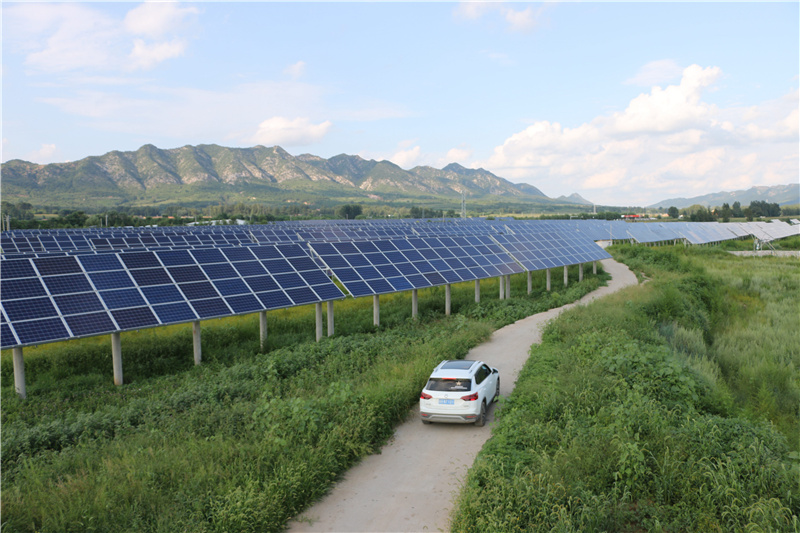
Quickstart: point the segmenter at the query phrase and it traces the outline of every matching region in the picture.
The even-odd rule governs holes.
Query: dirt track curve
[[[423,425],[419,419],[417,406],[407,421],[398,427],[393,438],[378,454],[369,456],[349,470],[324,498],[289,523],[288,532],[432,532],[449,530],[449,515],[466,473],[485,442],[491,435],[494,406],[490,407],[486,426],[480,429],[472,425],[440,424]],[[587,295],[578,302],[525,318],[494,332],[489,341],[472,349],[465,358],[482,360],[500,370],[502,396],[508,396],[512,391],[519,373],[527,359],[530,345],[541,342],[541,332],[544,325],[563,311],[637,283],[635,275],[624,265],[609,259],[602,261],[604,269],[613,276],[608,285]]]

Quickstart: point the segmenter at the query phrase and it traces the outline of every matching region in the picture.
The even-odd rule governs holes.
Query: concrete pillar
[[[475,302],[478,303],[480,302],[480,283],[478,279],[477,278],[474,282],[475,286]]]
[[[579,282],[584,280],[583,279],[584,271],[584,266],[582,262],[580,265],[579,263]]]
[[[596,275],[597,273],[597,261],[593,261],[593,274]]]
[[[26,399],[25,371],[24,366],[23,351],[22,347],[13,347],[13,370],[14,374],[15,390],[21,399]]]
[[[380,312],[379,295],[375,294],[373,297],[373,322],[374,326],[379,326],[380,322]]]
[[[551,271],[548,267],[548,269],[546,269],[546,290],[549,292],[551,289]]]
[[[418,310],[418,293],[417,289],[412,289],[412,318],[417,318]]]
[[[510,298],[511,292],[510,275],[506,275],[505,278],[505,287],[506,285],[505,294],[507,299]]]
[[[568,266],[565,265],[563,268],[564,268],[564,286],[567,287],[568,285]]]
[[[316,326],[316,340],[317,342],[321,340],[322,336],[323,327],[322,322],[322,306],[320,301],[315,304]]]
[[[334,319],[333,300],[329,300],[327,303],[327,335],[330,337],[334,335]]]
[[[499,299],[502,300],[505,298],[504,293],[505,285],[504,281],[503,276],[499,276],[498,278],[499,286]]]
[[[122,385],[123,383],[122,361],[121,352],[121,339],[119,331],[111,334],[112,344],[112,357],[114,381],[115,385]]]
[[[532,289],[532,272],[528,270],[527,275],[527,293],[531,295]]]
[[[451,312],[451,286],[452,285],[448,284],[445,287],[445,310],[446,316],[450,316]]]
[[[199,321],[192,321],[193,346],[194,356],[194,361],[195,365],[200,365],[202,357],[201,354],[201,329]]]
[[[267,340],[267,312],[262,310],[259,314],[260,341],[260,348],[262,351],[265,349]]]

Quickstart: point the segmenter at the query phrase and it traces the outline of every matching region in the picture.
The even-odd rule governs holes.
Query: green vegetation
[[[53,344],[24,350],[29,399],[21,402],[14,393],[11,353],[2,354],[2,514],[4,531],[163,531],[281,531],[285,522],[322,495],[336,478],[359,458],[376,451],[408,413],[432,367],[444,358],[461,358],[494,329],[535,312],[572,301],[597,288],[607,275],[588,276],[579,284],[577,267],[570,269],[570,288],[546,293],[544,272],[534,273],[534,292],[528,297],[526,276],[512,276],[512,298],[499,302],[497,279],[482,281],[482,302],[475,305],[473,283],[452,286],[452,317],[443,317],[444,287],[419,291],[419,321],[410,320],[410,294],[381,296],[381,327],[372,326],[372,298],[336,302],[336,336],[315,343],[313,306],[269,312],[268,350],[259,354],[257,316],[203,322],[203,365],[194,366],[189,324],[122,334],[125,386],[112,385],[109,337]]]
[[[797,531],[800,526],[800,441],[800,330],[797,325],[800,272],[796,259],[734,257],[714,249],[654,248],[625,246],[614,248],[613,254],[649,282],[568,312],[547,327],[542,345],[532,347],[531,357],[520,375],[514,393],[504,402],[491,438],[475,462],[453,514],[452,531]]]

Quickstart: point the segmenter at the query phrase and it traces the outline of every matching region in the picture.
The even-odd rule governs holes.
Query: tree
[[[720,213],[723,222],[729,222],[732,215],[732,211],[728,203],[723,203]]]
[[[337,210],[337,216],[340,218],[352,220],[358,216],[362,214],[362,206],[357,204],[346,204],[341,206]]]
[[[672,206],[668,208],[668,213],[669,217],[675,219],[679,218],[679,211],[677,207],[673,206]]]
[[[735,218],[740,218],[744,217],[744,214],[742,210],[741,203],[737,201],[733,203],[732,210],[732,216]]]

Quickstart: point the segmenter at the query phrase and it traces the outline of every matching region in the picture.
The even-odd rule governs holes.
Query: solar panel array
[[[224,247],[213,249],[167,250],[11,259],[2,261],[0,288],[2,295],[2,347],[34,344],[148,327],[283,308],[343,298],[344,294],[325,274],[300,244],[243,247]]]

